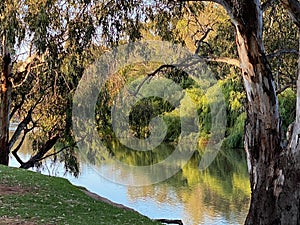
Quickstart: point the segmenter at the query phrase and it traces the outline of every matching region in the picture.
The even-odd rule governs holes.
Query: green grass
[[[74,225],[79,224],[92,225],[101,224],[110,225],[121,224],[123,225],[128,224],[133,225],[146,224],[160,224],[149,219],[137,213],[123,209],[117,208],[103,202],[95,200],[85,194],[79,187],[73,186],[70,182],[63,178],[51,177],[28,171],[15,168],[11,168],[0,165],[0,183],[9,186],[18,186],[27,190],[26,194],[0,195],[0,216],[7,216],[13,218],[19,218],[23,220],[35,221],[40,224],[67,224]]]

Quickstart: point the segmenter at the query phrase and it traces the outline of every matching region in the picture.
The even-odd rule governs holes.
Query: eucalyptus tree
[[[235,32],[235,40],[238,55],[236,59],[239,62],[234,64],[240,67],[247,99],[247,117],[245,127],[244,144],[247,155],[247,161],[252,192],[250,209],[246,220],[246,224],[300,224],[300,210],[299,168],[300,170],[298,137],[299,137],[299,124],[300,106],[299,67],[296,62],[295,57],[289,63],[284,66],[291,66],[285,70],[291,72],[296,68],[298,79],[297,99],[295,121],[291,126],[289,139],[287,145],[283,140],[281,128],[282,121],[280,117],[273,70],[269,62],[271,57],[288,53],[297,54],[297,49],[273,49],[277,51],[267,54],[265,44],[269,38],[274,40],[272,36],[270,37],[263,35],[272,32],[275,36],[290,39],[294,39],[293,43],[297,42],[298,37],[296,32],[299,28],[300,14],[300,4],[298,0],[274,1],[251,1],[211,0],[222,6],[226,11],[231,20],[232,25]],[[283,15],[290,15],[295,25],[283,35],[278,32],[280,29],[276,29],[268,19],[264,20],[264,14],[266,14],[266,10],[273,9],[278,6],[285,8]],[[288,40],[279,39],[278,42],[284,43]],[[271,41],[268,50],[271,49],[273,43]],[[232,63],[234,59],[228,59],[227,62]],[[273,20],[278,18],[270,16]],[[292,76],[292,82],[294,78],[294,81],[296,76]],[[272,66],[276,66],[273,60]]]
[[[50,156],[66,149],[60,156],[66,160],[68,167],[74,172],[78,170],[73,149],[75,145],[71,137],[71,116],[72,94],[83,71],[85,65],[91,57],[90,50],[95,29],[89,1],[57,0],[6,0],[0,2],[0,28],[2,69],[1,78],[0,99],[1,103],[0,110],[0,164],[9,165],[9,153],[12,153],[23,168],[28,168],[45,158],[50,149],[59,142],[59,147],[56,152],[51,152]],[[18,151],[21,147],[25,138],[30,132],[34,139],[34,153],[28,161],[23,161],[18,155]],[[19,122],[16,130],[10,135],[9,129],[10,121]]]
[[[298,54],[298,49],[291,49],[279,44],[284,49],[277,49],[274,36],[282,43],[287,43],[287,39],[294,43],[298,42],[297,32],[300,25],[300,2],[296,0],[282,0],[278,1],[270,0],[263,1],[255,0],[183,0],[179,1],[146,1],[152,8],[152,12],[159,12],[159,15],[145,14],[154,26],[150,28],[165,40],[182,41],[176,26],[181,19],[178,15],[185,11],[188,19],[202,15],[196,10],[206,6],[206,2],[213,2],[224,8],[232,24],[236,46],[236,58],[201,54],[202,60],[210,62],[227,63],[240,68],[246,97],[247,106],[246,110],[247,116],[245,127],[244,144],[247,156],[247,161],[252,192],[250,209],[245,224],[300,224],[300,181],[299,177],[300,165],[300,150],[298,145],[300,129],[300,83],[299,72],[300,62],[296,62],[295,56],[287,63],[282,64],[276,70],[280,73],[286,71],[292,74],[296,70],[289,81],[294,82],[298,78],[297,91],[297,97],[295,121],[289,128],[290,134],[286,144],[282,132],[282,123],[279,111],[277,95],[280,91],[280,86],[277,82],[278,93],[276,92],[274,68],[277,64],[275,60],[270,63],[272,57],[278,57],[287,53]],[[280,34],[285,31],[273,25],[281,14],[285,19],[289,15],[294,24],[287,23],[289,28],[284,36]],[[198,46],[196,54],[199,54],[205,45],[205,39],[211,29],[207,29],[203,36],[196,41]],[[277,5],[286,9],[280,14],[271,15],[273,22],[264,16]],[[129,1],[127,7],[137,7],[133,4],[141,1]],[[119,4],[114,1],[110,1],[111,9]],[[274,41],[268,44],[268,49],[266,44],[270,38]],[[137,23],[133,22],[135,28],[139,28]],[[165,20],[164,14],[171,15]],[[195,19],[196,25],[202,26]],[[274,46],[276,52],[271,52]],[[284,65],[290,68],[283,69]],[[265,35],[270,33],[270,37]]]

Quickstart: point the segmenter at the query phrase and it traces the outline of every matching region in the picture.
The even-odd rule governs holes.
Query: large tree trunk
[[[10,63],[11,61],[10,54],[6,51],[5,46],[5,41],[3,41],[2,46],[3,50],[2,59],[2,70],[0,84],[0,164],[8,165],[9,161],[9,127],[9,116],[10,108],[11,90],[11,86],[9,80],[10,72]]]
[[[300,169],[297,161],[281,144],[281,123],[279,114],[279,110],[272,72],[265,55],[262,37],[263,23],[261,5],[259,0],[232,0],[230,1],[224,1],[223,4],[231,17],[236,31],[236,40],[243,76],[244,86],[247,96],[247,118],[245,126],[245,148],[247,155],[247,160],[250,177],[251,191],[252,191],[250,208],[246,220],[245,224],[263,224],[267,225],[272,224],[299,224],[299,203],[300,205],[299,193]]]

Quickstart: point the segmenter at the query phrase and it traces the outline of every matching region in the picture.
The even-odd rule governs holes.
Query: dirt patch
[[[21,195],[26,193],[30,191],[25,189],[20,186],[9,186],[1,184],[0,185],[0,196],[9,195]],[[37,223],[30,221],[20,220],[22,219],[16,218],[12,218],[4,216],[0,216],[0,225],[37,225]]]
[[[26,221],[15,218],[1,217],[0,218],[0,225],[36,225],[38,224],[30,221]]]
[[[18,195],[27,193],[29,191],[19,186],[8,186],[1,184],[0,185],[0,196],[7,195],[11,195],[18,194]],[[1,221],[0,223],[1,225]]]

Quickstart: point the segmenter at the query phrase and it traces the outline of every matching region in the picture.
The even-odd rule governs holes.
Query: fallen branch
[[[177,220],[165,219],[155,219],[155,221],[168,224],[173,224],[184,225],[182,221],[181,220]]]

